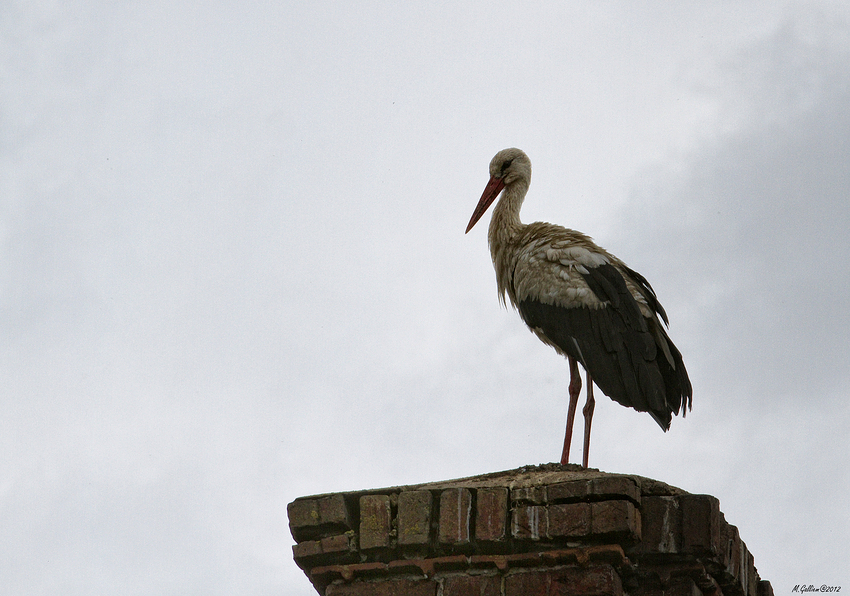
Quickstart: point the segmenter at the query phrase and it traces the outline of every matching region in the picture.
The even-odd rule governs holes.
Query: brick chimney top
[[[301,497],[287,505],[295,560],[322,596],[410,595],[423,596],[481,595],[506,596],[542,595],[607,596],[773,596],[769,582],[760,580],[737,528],[727,523],[714,496],[694,495],[661,482],[634,475],[610,474],[574,465],[544,464],[467,478],[408,486]]]

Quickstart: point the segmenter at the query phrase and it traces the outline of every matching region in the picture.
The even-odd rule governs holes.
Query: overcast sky
[[[0,523],[0,571],[3,594],[289,594],[307,596],[314,590],[292,560],[285,505],[298,496],[448,479],[558,460],[566,412],[568,363],[530,334],[515,313],[499,307],[486,238],[487,216],[468,236],[462,233],[488,178],[487,163],[499,149],[517,145],[533,159],[534,176],[522,219],[552,221],[587,233],[649,279],[671,318],[670,335],[683,353],[694,387],[694,410],[663,434],[653,420],[598,395],[590,463],[604,471],[645,475],[696,493],[714,494],[779,596],[804,583],[849,586],[850,402],[850,5],[842,2],[573,2],[542,8],[505,2],[420,5],[413,3],[89,2],[4,2],[0,8]]]

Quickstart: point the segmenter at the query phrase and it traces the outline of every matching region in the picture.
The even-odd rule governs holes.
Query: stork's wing
[[[585,243],[567,242],[527,243],[524,250],[518,251],[513,273],[514,302],[527,325],[544,341],[559,351],[580,361],[603,392],[622,405],[649,412],[665,431],[669,428],[672,413],[678,413],[684,399],[690,399],[691,390],[681,357],[654,314],[666,317],[651,288],[643,277],[633,273],[613,257],[581,236]]]

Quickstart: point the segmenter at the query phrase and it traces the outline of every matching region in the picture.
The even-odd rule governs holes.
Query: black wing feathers
[[[621,276],[612,265],[607,264],[587,269],[587,273],[581,274],[585,281],[593,292],[600,300],[609,301],[616,308],[621,307],[620,300],[621,292],[620,283],[625,289],[625,283]]]
[[[583,307],[568,308],[528,299],[518,303],[519,312],[528,326],[541,329],[546,337],[564,353],[578,359],[589,372],[595,383],[607,395],[622,405],[649,412],[665,431],[669,428],[673,413],[678,413],[684,397],[689,406],[691,387],[680,354],[670,341],[657,319],[643,316],[622,275],[613,265],[606,264],[588,269],[583,277],[596,296],[608,304],[598,309]],[[650,307],[666,321],[666,316],[648,282],[637,273],[627,269],[641,289]],[[667,342],[666,346],[675,361],[670,364],[663,350],[659,348],[658,340]]]
[[[597,297],[603,301],[608,301],[614,310],[618,311],[627,322],[636,329],[647,330],[646,321],[619,271],[612,264],[604,264],[596,267],[588,268],[588,273],[582,275],[585,281]]]
[[[669,323],[666,312],[658,301],[655,292],[647,280],[639,273],[625,266],[624,267],[629,276],[636,282],[640,289],[650,308],[660,316],[666,325],[669,325]]]

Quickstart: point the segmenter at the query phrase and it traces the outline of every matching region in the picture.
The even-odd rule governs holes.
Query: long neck
[[[520,179],[507,186],[494,209],[489,227],[488,240],[494,262],[497,258],[497,254],[510,245],[524,226],[520,220],[520,210],[529,186],[528,182]]]
[[[512,286],[512,268],[510,256],[516,252],[512,249],[524,226],[520,220],[519,212],[529,186],[527,181],[517,180],[505,189],[493,212],[489,228],[488,237],[492,260],[495,268],[497,285],[500,300],[504,303],[506,294],[514,306],[516,299]]]

